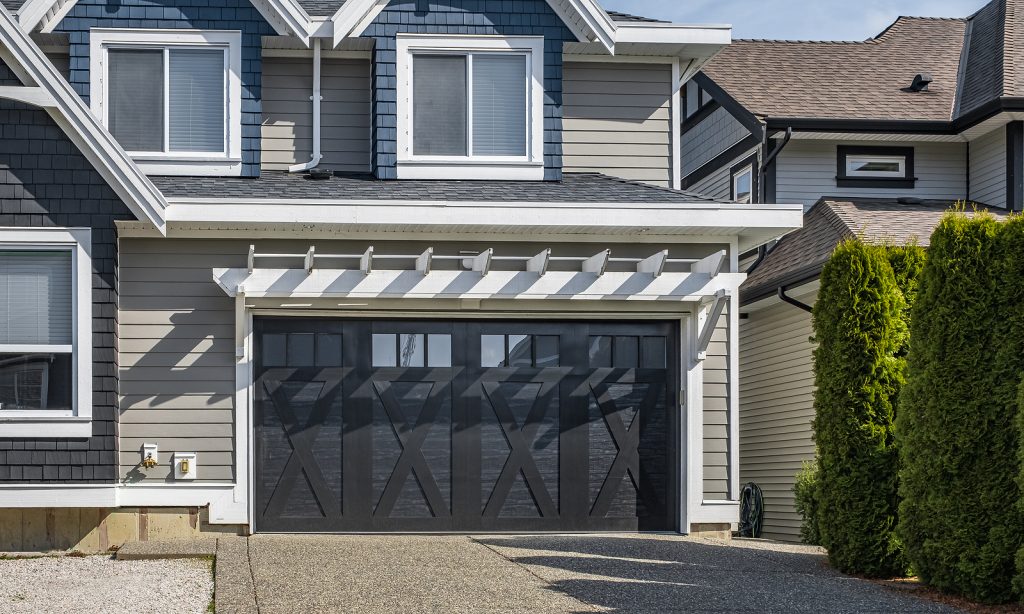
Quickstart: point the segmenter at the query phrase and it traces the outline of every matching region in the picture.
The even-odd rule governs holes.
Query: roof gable
[[[0,58],[19,77],[24,87],[3,87],[3,97],[28,103],[43,108],[54,120],[138,219],[152,223],[161,233],[165,230],[164,214],[167,204],[162,194],[131,160],[110,134],[98,121],[38,47],[18,25],[6,8],[0,8]]]
[[[951,121],[957,89],[960,59],[968,20],[902,17],[877,37],[863,42],[739,40],[728,46],[704,67],[703,72],[751,112],[760,117],[783,118],[898,120]],[[916,74],[928,72],[935,78],[928,92],[905,92]]]

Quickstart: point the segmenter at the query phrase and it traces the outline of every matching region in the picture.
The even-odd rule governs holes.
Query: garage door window
[[[413,333],[397,334],[372,334],[372,366],[377,367],[422,367],[443,368],[452,367],[451,350],[451,334],[427,334]]]
[[[666,364],[666,339],[661,337],[607,336],[591,336],[589,342],[589,365],[593,368],[629,368],[664,369]]]
[[[262,360],[265,367],[291,367],[295,368],[312,367],[340,367],[342,363],[342,334],[287,333],[274,334],[268,333],[263,336]]]
[[[552,335],[481,335],[481,367],[525,367],[536,368],[555,367],[559,366],[559,337]]]

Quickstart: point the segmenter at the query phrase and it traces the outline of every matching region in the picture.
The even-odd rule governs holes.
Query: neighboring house
[[[801,226],[800,206],[738,205],[681,191],[681,84],[731,40],[728,27],[682,26],[607,12],[590,0],[450,0],[445,2],[342,0],[5,0],[0,17],[0,518],[0,550],[52,546],[102,549],[123,541],[227,527],[243,531],[724,531],[738,518],[739,256]]]
[[[965,20],[901,17],[877,37],[861,42],[797,41],[736,41],[717,56],[684,86],[687,119],[683,121],[683,188],[716,198],[747,202],[793,202],[807,208],[803,230],[783,238],[775,247],[741,257],[741,268],[751,273],[741,291],[740,390],[740,481],[758,483],[765,494],[765,536],[798,540],[800,519],[793,506],[792,484],[802,462],[814,458],[811,319],[804,307],[814,304],[820,270],[839,240],[854,236],[895,243],[913,241],[925,245],[942,212],[961,200],[999,210],[1020,211],[1024,205],[1024,102],[1015,58],[1024,52],[1024,45],[1014,33],[1024,28],[1024,1],[996,0]]]

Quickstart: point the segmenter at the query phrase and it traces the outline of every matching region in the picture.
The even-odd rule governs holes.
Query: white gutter
[[[312,134],[312,155],[310,162],[297,164],[289,167],[289,172],[303,172],[316,167],[322,159],[321,144],[321,39],[316,37],[313,41],[313,65],[312,106],[312,117],[313,121]]]

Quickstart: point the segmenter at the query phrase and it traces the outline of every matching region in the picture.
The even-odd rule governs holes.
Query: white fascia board
[[[33,508],[56,507],[91,508],[117,508],[118,500],[117,494],[118,486],[113,484],[95,484],[83,485],[61,484],[0,484],[0,508]]]
[[[685,45],[715,45],[726,46],[732,43],[731,26],[727,25],[707,24],[692,25],[686,24],[637,22],[639,23],[618,23],[615,35],[615,43],[633,43]]]
[[[577,36],[581,42],[590,42],[587,33],[576,31],[570,12],[579,15],[596,40],[601,43],[610,54],[614,52],[616,24],[595,0],[547,0],[550,7]],[[390,0],[348,0],[329,20],[333,24],[332,35],[333,46],[337,47],[344,38],[360,36],[387,5]]]
[[[103,128],[81,99],[6,9],[0,9],[0,41],[5,61],[13,62],[32,82],[24,85],[40,88],[39,97],[53,98],[54,106],[44,108],[63,131],[81,151],[109,185],[140,220],[151,222],[161,233],[165,232],[164,212],[168,204],[162,194],[128,156],[107,130]]]
[[[253,6],[280,35],[294,35],[308,46],[312,23],[311,18],[296,0],[252,0]],[[51,32],[71,9],[76,4],[76,0],[27,0],[17,12],[19,25],[26,32],[30,32],[38,26],[42,32]]]
[[[579,234],[737,235],[752,230],[779,236],[800,228],[803,222],[803,205],[751,205],[724,203],[583,203],[440,201],[294,200],[258,199],[205,199],[179,198],[171,201],[166,220],[174,223],[303,225],[322,224],[372,231],[414,227],[419,231],[487,232],[493,231],[511,235],[542,232]]]
[[[415,270],[377,270],[367,273],[357,270],[335,269],[314,269],[309,273],[304,269],[255,269],[250,274],[247,268],[214,268],[213,279],[229,297],[243,292],[247,299],[272,298],[296,298],[378,299],[382,298],[482,300],[489,299],[597,301],[606,300],[692,302],[703,300],[720,292],[734,295],[747,276],[741,273],[663,273],[659,276],[634,272],[606,272],[602,274],[574,271],[549,271],[544,275],[527,271],[489,271],[485,276],[476,271],[433,270],[427,275]]]

